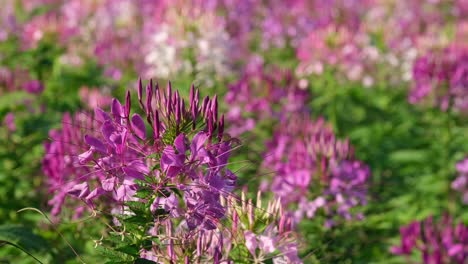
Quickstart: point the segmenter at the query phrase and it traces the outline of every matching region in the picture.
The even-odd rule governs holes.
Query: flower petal
[[[135,133],[139,138],[144,140],[146,137],[146,129],[145,124],[143,120],[140,115],[136,114],[133,114],[131,121],[133,126],[133,131],[134,129]]]

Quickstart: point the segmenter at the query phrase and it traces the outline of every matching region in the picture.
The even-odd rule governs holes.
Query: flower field
[[[138,263],[224,263],[383,263],[468,264],[468,0],[71,0],[0,0],[0,263]]]

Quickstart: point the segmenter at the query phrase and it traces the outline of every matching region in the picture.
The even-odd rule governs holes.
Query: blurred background
[[[311,175],[325,175],[319,168],[307,166],[308,162],[327,163],[330,156],[343,154],[345,161],[356,162],[345,176],[353,177],[341,191],[350,202],[346,208],[323,207],[317,198],[333,195],[334,199],[343,199],[333,191],[333,181],[323,178],[301,187],[301,196],[287,204],[293,213],[301,214],[298,226],[301,236],[300,256],[305,263],[465,263],[468,254],[468,0],[206,0],[0,0],[0,263],[37,263],[36,258],[45,263],[79,263],[73,249],[88,263],[103,263],[96,246],[105,229],[105,222],[94,221],[89,213],[75,202],[68,203],[60,192],[61,181],[75,172],[65,153],[48,151],[66,126],[79,127],[80,117],[97,107],[108,109],[113,97],[123,101],[126,89],[136,94],[139,77],[146,83],[151,79],[164,87],[169,80],[187,98],[191,83],[199,88],[202,96],[217,94],[220,107],[225,114],[227,131],[242,142],[230,165],[239,174],[239,186],[254,193],[261,189],[267,197],[286,196],[289,190],[277,181],[304,170]],[[313,143],[325,154],[308,158],[297,149],[280,148],[281,144],[303,140],[315,130]],[[404,228],[412,223],[432,233],[419,236],[420,230]],[[61,162],[62,166],[54,171],[50,169],[51,162]],[[26,207],[38,208],[42,214],[32,210],[17,212]],[[303,202],[309,209],[301,211]]]

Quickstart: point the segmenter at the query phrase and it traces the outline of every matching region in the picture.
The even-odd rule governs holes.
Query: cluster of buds
[[[265,209],[262,204],[260,191],[258,193],[256,202],[246,198],[246,193],[242,192],[241,197],[233,196],[221,196],[221,202],[225,210],[226,217],[216,229],[187,233],[187,229],[176,226],[165,226],[165,229],[160,229],[161,225],[157,225],[148,232],[152,236],[156,236],[161,232],[165,232],[171,236],[170,240],[182,242],[178,243],[167,241],[167,246],[162,248],[155,244],[150,248],[141,251],[141,256],[154,261],[166,260],[168,254],[173,256],[172,260],[184,261],[186,263],[234,263],[247,261],[251,263],[264,263],[270,260],[280,263],[303,263],[298,257],[298,247],[297,238],[292,230],[292,219],[283,211],[279,200],[270,200]]]
[[[434,223],[432,216],[420,222],[416,221],[406,226],[400,228],[401,238],[401,246],[395,246],[391,248],[391,252],[396,255],[406,256],[409,263],[413,252],[418,250],[421,254],[421,259],[422,263],[429,264],[456,263],[461,264],[465,263],[468,258],[468,227],[461,223],[456,224],[451,217],[445,216],[440,223]]]
[[[272,138],[267,144],[267,149],[262,167],[267,171],[272,170],[274,174],[271,184],[271,189],[281,200],[284,206],[294,211],[295,218],[298,222],[305,217],[312,218],[318,209],[323,208],[328,217],[327,226],[333,225],[333,216],[336,212],[347,220],[354,219],[351,208],[366,204],[366,196],[367,184],[370,174],[368,166],[354,159],[353,151],[349,144],[348,140],[340,140],[336,138],[330,126],[321,119],[312,122],[309,116],[305,114],[292,117],[276,129]],[[358,219],[362,218],[362,214],[356,214]]]
[[[252,263],[263,263],[271,258],[276,263],[282,261],[286,263],[303,263],[298,257],[298,243],[293,231],[293,219],[284,211],[279,199],[269,200],[265,209],[262,200],[262,193],[258,191],[255,204],[251,199],[245,199],[245,194],[243,191],[239,206],[236,199],[231,199],[231,204],[229,212],[232,216],[233,222],[232,230],[231,234],[238,234],[237,239],[241,239],[241,243],[246,246],[250,254],[249,259],[252,259]],[[242,233],[245,240],[245,242],[242,242]]]

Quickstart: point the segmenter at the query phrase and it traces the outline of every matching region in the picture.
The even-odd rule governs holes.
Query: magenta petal
[[[468,158],[465,159],[457,163],[456,166],[457,171],[461,173],[468,173]]]
[[[4,121],[4,123],[10,132],[14,132],[16,129],[15,121],[15,117],[13,113],[11,112],[10,112],[5,116]]]
[[[116,200],[121,201],[127,201],[131,199],[136,192],[134,185],[129,185],[124,183],[124,184],[119,187],[116,192]]]
[[[449,246],[448,255],[451,256],[455,256],[463,252],[463,245],[459,244],[456,244],[454,245],[450,247]]]
[[[123,108],[119,101],[118,100],[114,98],[112,101],[112,107],[111,111],[115,119],[115,120],[120,121],[120,120],[123,116]]]
[[[200,160],[203,164],[209,162],[209,158],[207,153],[203,147],[208,138],[207,134],[203,132],[199,133],[193,137],[190,147],[191,153],[191,161],[193,161],[196,159]]]
[[[121,134],[117,133],[113,133],[109,138],[111,142],[115,144],[116,146],[120,146],[124,143],[124,139]]]
[[[106,153],[106,147],[102,141],[94,137],[89,135],[85,135],[84,138],[85,142],[92,147],[98,151],[102,153]]]
[[[117,178],[116,177],[112,177],[101,181],[102,189],[104,189],[106,191],[112,191],[114,189],[116,182]]]
[[[255,252],[257,247],[257,242],[255,234],[250,231],[245,231],[244,233],[245,241],[245,245],[249,251],[252,255],[252,256],[256,256]]]
[[[143,120],[140,115],[136,114],[135,113],[132,117],[131,121],[133,126],[133,129],[138,137],[141,139],[145,139],[146,137],[146,129],[145,124]]]
[[[159,202],[160,198],[158,197],[156,197],[150,206],[150,209],[153,214],[158,208],[160,208],[160,204]]]
[[[101,128],[101,131],[104,137],[110,142],[112,142],[110,138],[113,133],[115,132],[115,128],[111,121],[106,121]]]
[[[392,246],[390,249],[390,251],[392,254],[399,255],[403,254],[403,253],[400,247],[396,246]]]
[[[27,82],[24,84],[24,88],[28,93],[37,94],[41,94],[44,89],[44,87],[42,83],[38,80],[32,80]]]
[[[83,164],[87,162],[92,158],[93,152],[91,149],[83,153],[78,156],[78,160],[80,164]]]
[[[149,169],[142,160],[136,160],[131,162],[126,166],[129,167],[130,167],[135,170],[144,174],[149,174]]]
[[[260,236],[259,239],[259,247],[265,254],[269,254],[275,251],[274,239],[270,237],[266,236]]]
[[[132,168],[128,167],[123,167],[122,169],[127,176],[131,178],[135,178],[137,179],[144,180],[144,174]]]
[[[184,134],[179,134],[174,141],[174,145],[177,150],[180,154],[185,154],[187,148],[186,147],[185,143],[186,139]]]
[[[172,178],[178,175],[181,170],[181,168],[179,167],[170,166],[167,170],[166,173],[167,177]]]
[[[218,166],[223,166],[227,165],[231,150],[231,148],[228,142],[223,142],[219,147],[217,159]]]
[[[101,188],[97,188],[95,189],[86,196],[85,200],[88,202],[92,202],[92,200],[97,198],[104,193],[106,192]]]
[[[208,138],[207,134],[203,132],[200,132],[193,137],[191,145],[191,150],[192,152],[196,152],[201,148],[203,147],[205,143]]]
[[[174,177],[180,172],[184,165],[185,155],[183,154],[176,154],[174,148],[170,146],[167,146],[164,150],[160,161],[161,167],[168,177]]]
[[[103,122],[110,120],[111,120],[110,116],[104,111],[101,108],[97,107],[94,110],[94,112],[95,116],[98,121]]]
[[[78,184],[72,187],[68,192],[71,195],[80,198],[82,198],[88,195],[89,193],[89,187],[87,183],[86,182],[84,183]]]

